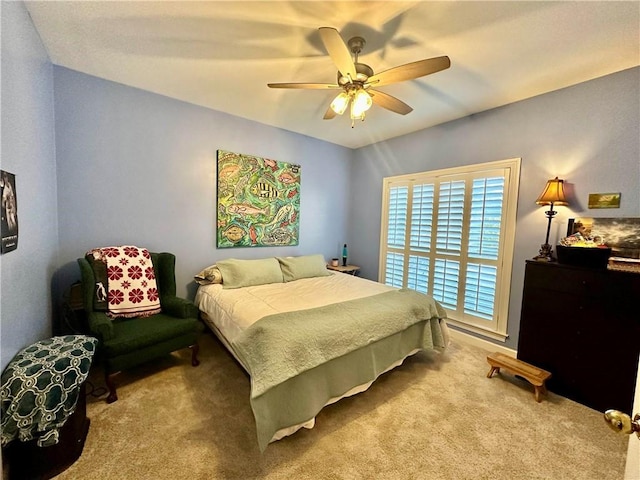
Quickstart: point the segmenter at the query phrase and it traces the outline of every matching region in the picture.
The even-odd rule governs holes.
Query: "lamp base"
[[[542,243],[539,253],[536,257],[533,258],[533,260],[550,262],[555,260],[552,255],[553,249],[551,245],[547,243],[543,244]]]

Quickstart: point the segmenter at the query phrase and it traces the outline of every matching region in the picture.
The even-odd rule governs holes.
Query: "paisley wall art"
[[[217,248],[275,246],[291,246],[298,245],[299,239],[300,183],[301,166],[260,157],[217,150]]]

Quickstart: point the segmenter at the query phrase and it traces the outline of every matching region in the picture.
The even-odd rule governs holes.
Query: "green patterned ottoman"
[[[82,436],[82,446],[88,429],[84,383],[88,375],[97,345],[97,338],[81,335],[69,335],[50,338],[37,342],[18,352],[1,374],[1,444],[9,459],[21,457],[27,452],[32,459],[36,456],[50,457],[54,452],[60,458],[59,452],[67,450],[65,443],[78,443],[78,439],[66,437]],[[21,469],[29,466],[20,461],[20,465],[12,465]],[[80,451],[71,463],[80,455]],[[85,432],[74,432],[79,429]]]

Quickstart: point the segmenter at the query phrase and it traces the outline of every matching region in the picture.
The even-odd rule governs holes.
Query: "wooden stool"
[[[500,369],[503,368],[525,379],[534,386],[535,391],[534,393],[536,402],[541,402],[540,394],[546,393],[545,381],[551,377],[551,373],[541,369],[515,358],[506,355],[499,352],[495,352],[487,356],[487,360],[491,367],[486,377],[490,379],[495,372],[500,372]]]

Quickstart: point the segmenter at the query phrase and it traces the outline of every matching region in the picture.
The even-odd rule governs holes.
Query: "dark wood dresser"
[[[640,349],[640,274],[602,269],[582,268],[550,262],[527,261],[525,277],[517,358],[553,373],[547,384],[549,390],[597,410],[618,409],[630,415],[632,408]]]

